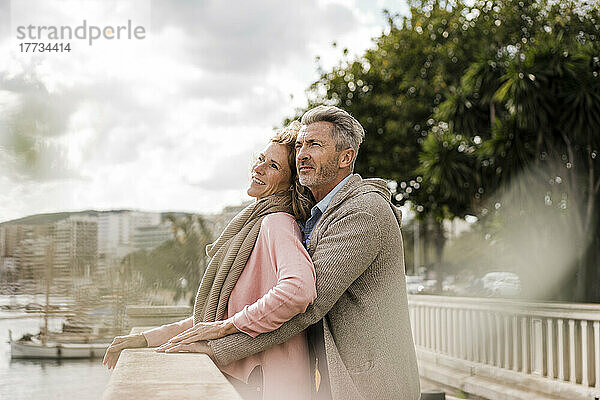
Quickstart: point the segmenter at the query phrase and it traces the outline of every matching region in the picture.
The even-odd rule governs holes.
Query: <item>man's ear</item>
[[[351,166],[356,154],[354,149],[353,148],[349,148],[347,149],[342,151],[339,157],[339,160],[338,164],[340,169],[343,169]]]

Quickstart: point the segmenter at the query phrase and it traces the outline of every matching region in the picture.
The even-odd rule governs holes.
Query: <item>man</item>
[[[311,190],[317,202],[303,228],[307,248],[314,262],[317,280],[317,297],[304,313],[296,316],[276,330],[253,338],[244,334],[236,334],[210,341],[211,355],[217,364],[225,365],[283,342],[308,328],[318,370],[315,374],[321,377],[318,398],[331,396],[333,400],[379,399],[417,400],[420,395],[419,379],[415,352],[410,325],[405,282],[402,240],[400,230],[401,212],[390,203],[390,194],[384,181],[379,179],[364,179],[352,173],[358,149],[364,135],[363,127],[348,113],[336,107],[320,106],[306,112],[302,118],[303,127],[296,142],[296,159],[300,182]]]

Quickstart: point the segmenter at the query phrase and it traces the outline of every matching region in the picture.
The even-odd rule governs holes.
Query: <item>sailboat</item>
[[[75,343],[43,342],[27,335],[24,336],[31,340],[13,340],[11,331],[9,329],[9,341],[11,349],[11,358],[16,359],[64,359],[99,358],[103,357],[107,348],[111,344],[107,343]]]
[[[50,287],[52,279],[53,251],[53,245],[51,242],[46,248],[46,300],[43,314],[44,318],[44,326],[41,330],[39,338],[29,334],[24,335],[19,340],[13,340],[12,333],[9,329],[9,342],[11,350],[11,358],[16,359],[69,359],[98,358],[103,357],[110,343],[84,343],[87,338],[82,338],[80,343],[75,343],[71,337],[69,342],[60,341],[56,338],[52,341],[49,340],[48,319],[50,312]]]

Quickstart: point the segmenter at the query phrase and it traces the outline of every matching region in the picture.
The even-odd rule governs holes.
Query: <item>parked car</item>
[[[456,279],[454,275],[450,275],[445,277],[442,282],[442,292],[445,294],[455,294],[458,290]]]
[[[438,292],[438,280],[436,279],[428,279],[424,281],[424,289],[423,294],[437,294]]]
[[[511,297],[518,296],[521,292],[521,282],[519,276],[514,273],[508,272],[489,272],[482,279],[484,293],[489,296],[500,297]]]
[[[419,276],[413,276],[408,275],[406,276],[407,292],[409,294],[419,294],[423,292],[425,288],[425,284],[423,279]]]

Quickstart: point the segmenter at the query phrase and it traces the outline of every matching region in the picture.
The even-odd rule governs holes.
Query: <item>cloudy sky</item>
[[[32,214],[70,210],[127,208],[160,211],[218,212],[224,205],[234,205],[248,199],[245,193],[250,156],[264,146],[274,127],[306,102],[304,91],[317,77],[315,57],[325,69],[339,62],[344,46],[353,54],[361,54],[386,27],[383,8],[406,15],[406,1],[386,0],[197,1],[0,0],[0,222]],[[86,39],[17,38],[18,26],[65,26],[75,29],[85,21],[87,26],[108,27],[126,26],[128,21],[145,29],[144,39],[127,39],[125,29],[121,39],[98,39],[89,44],[89,32]],[[21,43],[37,41],[71,44],[71,52],[21,52]]]

